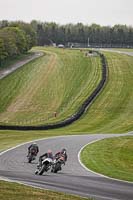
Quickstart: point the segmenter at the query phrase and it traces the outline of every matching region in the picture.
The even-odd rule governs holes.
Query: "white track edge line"
[[[102,138],[102,139],[98,139],[86,144],[86,145],[83,146],[78,153],[78,160],[82,167],[86,169],[88,171],[95,174],[105,178],[110,179],[121,182],[130,183],[128,184],[133,184],[133,182],[131,182],[123,180],[112,178],[99,173],[93,171],[89,169],[81,162],[80,157],[81,151],[88,145],[94,143],[103,139],[105,139],[107,138]],[[13,147],[1,152],[0,155],[0,156],[9,151],[17,148],[26,144],[32,143],[33,142],[45,140],[50,139],[63,137],[76,136],[82,136],[80,135],[67,135],[65,136],[55,136],[49,137],[38,139],[37,139],[23,143],[20,144],[14,147]],[[111,137],[113,137],[112,135]]]

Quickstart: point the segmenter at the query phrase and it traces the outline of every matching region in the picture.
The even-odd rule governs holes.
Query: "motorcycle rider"
[[[39,157],[39,163],[37,167],[41,167],[42,165],[42,161],[47,158],[51,158],[53,160],[54,157],[52,152],[53,151],[49,150],[48,151]]]
[[[33,150],[35,150],[36,154],[37,155],[39,151],[39,146],[38,148],[37,142],[36,144],[35,142],[31,144],[28,148],[28,153],[27,158],[32,151]]]
[[[67,154],[67,152],[65,148],[62,149],[62,150],[56,153],[54,157],[57,159],[61,157],[64,157],[64,161],[66,162],[68,157]],[[65,164],[65,163],[64,162],[64,164]]]
[[[66,160],[67,162],[68,155],[67,157],[67,152],[65,148],[64,147],[61,151],[57,152],[54,156],[55,159],[57,160],[62,157],[64,158],[64,160],[63,164],[65,165]],[[61,165],[59,170],[62,170]],[[53,171],[53,167],[51,171],[52,173]]]

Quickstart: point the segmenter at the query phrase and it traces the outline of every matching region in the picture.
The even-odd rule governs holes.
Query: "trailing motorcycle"
[[[35,149],[31,149],[27,157],[29,163],[30,163],[34,160],[36,159],[37,153]]]
[[[64,156],[60,156],[60,157],[55,158],[53,162],[51,172],[56,173],[57,173],[57,172],[62,170],[62,165],[65,165],[65,160]]]
[[[46,172],[51,169],[52,164],[53,160],[51,158],[47,158],[43,160],[41,166],[39,163],[37,166],[37,171],[36,169],[35,174],[41,175],[45,172]]]

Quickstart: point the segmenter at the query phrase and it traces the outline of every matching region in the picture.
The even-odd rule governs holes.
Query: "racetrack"
[[[107,49],[109,48],[106,49],[102,48],[99,50],[103,51],[116,52],[116,53],[125,54],[131,56],[133,56],[133,51],[130,52],[126,51],[117,50],[113,49]]]
[[[56,174],[48,173],[42,176],[37,176],[33,174],[36,168],[36,161],[32,164],[28,164],[26,158],[27,152],[27,148],[29,144],[26,144],[15,149],[13,149],[5,153],[0,155],[0,176],[4,177],[37,187],[46,188],[53,190],[66,192],[83,196],[89,197],[93,197],[99,200],[133,200],[133,184],[129,183],[106,178],[91,172],[86,171],[80,164],[78,160],[78,153],[83,146],[88,143],[92,141],[106,137],[117,136],[121,135],[113,135],[92,135],[70,136],[64,136],[60,137],[41,140],[38,143],[40,147],[40,155],[46,151],[50,148],[55,152],[59,150],[63,147],[66,147],[68,151],[68,161],[66,165],[60,173]]]
[[[40,148],[40,152],[38,156],[44,153],[50,148],[54,153],[58,151],[64,146],[68,151],[68,160],[62,171],[57,174],[54,174],[49,172],[42,176],[34,175],[35,170],[37,161],[32,164],[27,163],[26,154],[27,156],[27,148],[29,144],[22,145],[14,149],[8,151],[4,153],[1,153],[0,160],[0,176],[3,177],[10,178],[8,179],[19,181],[26,184],[42,188],[45,188],[58,191],[66,192],[83,196],[88,197],[94,197],[94,199],[103,200],[103,199],[110,200],[133,200],[133,184],[131,183],[119,181],[107,178],[91,172],[83,168],[79,162],[78,158],[78,154],[81,148],[86,144],[99,139],[115,136],[121,136],[114,134],[99,134],[95,135],[88,135],[68,136],[64,136],[51,138],[40,140],[37,142]]]

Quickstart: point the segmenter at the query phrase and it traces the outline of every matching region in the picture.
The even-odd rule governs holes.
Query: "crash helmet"
[[[47,156],[52,159],[53,159],[52,149],[51,151],[50,148],[47,152]]]
[[[66,149],[64,147],[61,151],[62,154],[66,154]]]
[[[37,143],[35,142],[31,145],[36,146],[37,146]]]

